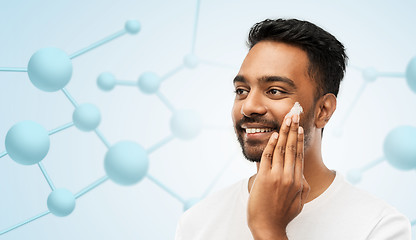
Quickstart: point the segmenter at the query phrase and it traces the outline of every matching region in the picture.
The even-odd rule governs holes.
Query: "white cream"
[[[299,103],[300,102],[295,102],[294,106],[291,109],[287,116],[291,117],[292,116],[295,114],[299,114],[298,115],[303,112],[303,108],[302,107]]]

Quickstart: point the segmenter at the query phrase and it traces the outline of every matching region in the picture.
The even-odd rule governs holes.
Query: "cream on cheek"
[[[290,117],[296,114],[297,114],[301,115],[299,114],[303,113],[303,108],[300,104],[299,102],[295,102],[295,103],[292,107],[289,112],[284,112],[280,110],[279,112],[275,112],[274,116],[280,116],[277,118],[284,120],[286,116],[289,117]],[[282,116],[284,117],[281,117]]]
[[[303,112],[303,108],[302,107],[299,103],[300,102],[295,102],[294,106],[291,109],[287,115],[289,117],[294,116],[292,115],[298,114],[298,115]]]

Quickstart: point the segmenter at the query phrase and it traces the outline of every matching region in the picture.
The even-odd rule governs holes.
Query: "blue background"
[[[325,129],[323,141],[323,157],[327,166],[345,175],[351,169],[363,166],[383,156],[382,146],[385,136],[394,128],[403,125],[416,126],[416,95],[401,78],[380,78],[368,84],[344,125],[340,125],[364,80],[358,68],[372,67],[384,72],[404,72],[410,59],[416,55],[416,34],[414,30],[416,2],[412,1],[389,2],[385,1],[347,1],[335,4],[331,1],[201,1],[195,52],[200,59],[221,63],[220,67],[201,63],[196,69],[185,69],[164,82],[160,89],[175,107],[193,109],[201,115],[205,128],[198,137],[190,141],[174,139],[150,155],[150,173],[185,199],[201,196],[219,173],[225,171],[213,187],[214,191],[255,173],[255,166],[244,159],[232,128],[231,111],[234,96],[232,80],[248,50],[245,43],[249,29],[253,24],[266,18],[291,17],[310,20],[332,33],[346,46],[351,63],[339,93],[337,110]],[[143,94],[135,87],[117,86],[112,92],[103,92],[96,86],[96,79],[100,73],[107,71],[113,73],[117,79],[136,81],[141,73],[152,70],[161,76],[182,64],[183,57],[190,52],[195,20],[196,0],[167,1],[0,1],[0,67],[26,67],[30,56],[40,48],[51,46],[60,48],[70,54],[122,29],[126,20],[137,19],[142,23],[142,31],[136,35],[127,35],[106,44],[73,60],[73,76],[67,88],[79,103],[89,102],[97,105],[103,115],[99,128],[111,144],[124,140],[132,140],[148,148],[170,135],[169,123],[171,112],[156,96]],[[60,218],[50,214],[0,237],[7,239],[173,239],[177,221],[182,213],[183,205],[149,180],[145,179],[131,187],[120,186],[109,181],[78,199],[73,213],[67,217]],[[16,123],[23,120],[34,120],[50,130],[71,121],[73,107],[62,92],[45,93],[32,86],[26,73],[0,72],[0,153],[4,150],[4,141],[7,131]],[[95,134],[83,132],[73,127],[51,136],[51,148],[43,163],[55,185],[66,188],[75,193],[105,174],[103,164],[106,148]],[[4,229],[46,210],[46,199],[51,190],[38,167],[19,165],[6,156],[0,159],[0,230]],[[415,170],[401,171],[384,162],[365,173],[362,181],[357,185],[388,202],[412,220],[416,218]],[[339,136],[340,127],[344,133]]]

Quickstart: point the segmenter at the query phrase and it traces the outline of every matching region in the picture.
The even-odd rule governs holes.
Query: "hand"
[[[299,115],[294,115],[291,117],[285,117],[280,130],[279,134],[273,133],[266,146],[263,152],[258,172],[251,189],[247,208],[248,225],[255,239],[287,239],[286,232],[286,228],[289,222],[293,220],[301,211],[305,201],[310,191],[310,187],[303,175],[304,145],[304,135],[303,128],[299,126]]]

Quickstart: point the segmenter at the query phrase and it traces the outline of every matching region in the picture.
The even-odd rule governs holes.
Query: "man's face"
[[[279,132],[284,117],[290,110],[293,106],[295,102],[299,102],[305,112],[300,115],[300,125],[304,128],[305,136],[305,151],[310,143],[311,134],[311,130],[314,126],[314,94],[316,90],[316,83],[308,76],[308,67],[309,61],[306,52],[297,47],[283,43],[271,41],[261,41],[252,47],[241,66],[240,70],[234,81],[234,85],[236,92],[232,113],[234,128],[243,151],[244,156],[250,161],[259,162],[263,151],[271,135],[274,131]],[[254,129],[260,129],[265,132],[247,133],[246,129]]]

